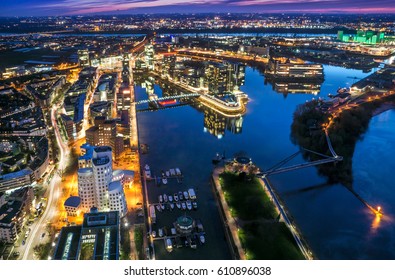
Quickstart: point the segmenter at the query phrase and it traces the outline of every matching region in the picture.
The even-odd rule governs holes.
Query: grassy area
[[[224,191],[225,198],[231,210],[231,214],[238,219],[241,227],[239,234],[242,244],[246,251],[248,259],[304,259],[296,244],[292,235],[287,227],[284,223],[277,220],[277,213],[274,206],[266,194],[257,178],[251,180],[247,180],[235,174],[226,172],[220,175],[221,184]]]
[[[242,243],[245,246],[247,259],[268,259],[281,260],[298,259],[302,260],[305,259],[296,245],[293,237],[286,225],[282,222],[272,221],[274,222],[260,223],[251,223],[244,226],[243,230],[240,231],[239,236]]]
[[[47,243],[43,243],[39,244],[34,247],[34,252],[38,259],[43,260],[47,260],[49,256],[51,256],[52,241]]]
[[[81,260],[91,260],[93,259],[94,251],[94,243],[83,243],[81,248],[80,259]]]
[[[232,215],[238,217],[243,220],[270,219],[274,219],[276,216],[276,211],[274,206],[256,178],[255,178],[250,181],[245,180],[231,173],[223,173],[220,178],[226,201],[231,209]]]
[[[144,260],[144,252],[143,248],[144,244],[143,239],[143,228],[139,227],[136,227],[134,233],[134,237],[136,249],[137,251],[138,259],[143,260]]]
[[[125,227],[121,227],[121,248],[120,259],[123,260],[128,260],[130,259],[131,247],[131,242],[130,238],[129,229]]]

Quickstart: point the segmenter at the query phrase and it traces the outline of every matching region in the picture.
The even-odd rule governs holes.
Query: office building
[[[63,227],[60,233],[58,241],[55,248],[53,259],[56,260],[119,260],[120,230],[119,211],[99,212],[96,208],[92,208],[90,212],[85,214],[83,224],[79,226]]]
[[[145,56],[145,60],[146,66],[148,70],[153,70],[154,68],[154,54],[155,56],[154,46],[151,44],[149,44],[145,46],[145,53],[144,51]]]
[[[90,66],[90,62],[89,51],[86,49],[81,49],[83,50],[78,50],[78,61],[80,66],[85,67]]]

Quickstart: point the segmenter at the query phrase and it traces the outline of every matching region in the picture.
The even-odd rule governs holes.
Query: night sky
[[[395,13],[395,0],[192,0],[188,1],[182,0],[0,0],[1,5],[0,16],[29,16],[52,15],[68,15],[91,14],[98,13],[102,14],[133,13],[167,13],[232,12],[256,12],[260,13],[271,12],[303,12],[328,13]]]

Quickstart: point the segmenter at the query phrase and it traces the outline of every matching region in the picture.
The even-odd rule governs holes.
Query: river
[[[255,163],[263,169],[269,168],[299,149],[290,141],[290,127],[296,106],[314,98],[326,98],[328,93],[335,93],[339,87],[349,86],[358,79],[362,78],[369,74],[361,71],[331,66],[324,66],[325,80],[318,95],[308,94],[283,94],[276,92],[258,71],[247,67],[245,84],[241,89],[249,95],[248,111],[242,119],[227,120],[205,110],[187,106],[164,110],[138,113],[139,133],[140,143],[147,143],[150,147],[149,153],[142,156],[142,164],[149,163],[154,173],[160,176],[160,171],[179,166],[185,176],[183,185],[169,183],[166,187],[149,187],[150,202],[155,202],[159,194],[193,186],[198,189],[199,210],[190,214],[195,218],[200,218],[205,226],[207,244],[200,246],[195,250],[184,248],[176,249],[171,253],[165,252],[163,242],[157,243],[155,247],[158,259],[230,259],[230,254],[225,242],[223,229],[209,182],[212,169],[211,160],[216,153],[225,151],[228,158],[241,150],[249,155]],[[315,167],[270,176],[273,187],[277,190],[318,259],[395,259],[393,244],[395,226],[388,214],[381,222],[376,221],[372,213],[343,186],[327,184],[326,179],[318,175]],[[355,153],[354,175],[355,189],[361,196],[374,205],[378,203],[382,205],[386,213],[392,214],[395,195],[390,195],[393,184],[389,178],[394,166],[394,130],[385,130],[395,119],[394,111],[389,111],[372,119],[371,127],[362,141],[358,143]],[[158,216],[159,226],[170,225],[181,214],[173,211],[171,215],[162,213]],[[137,99],[147,99],[146,89],[136,84]],[[389,168],[380,168],[383,159],[379,153],[384,150],[388,152],[384,159]],[[382,148],[372,149],[379,137]],[[162,90],[155,84],[154,90],[160,97]],[[295,158],[292,163],[304,162],[302,158]],[[373,176],[367,176],[379,169],[380,173]],[[391,134],[393,138],[388,138],[386,134]],[[389,120],[379,122],[384,118]]]

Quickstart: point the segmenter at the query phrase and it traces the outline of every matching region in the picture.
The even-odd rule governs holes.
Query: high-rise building
[[[145,46],[145,59],[146,65],[149,70],[153,70],[154,68],[154,54],[155,54],[153,45],[151,44],[149,44]]]
[[[79,65],[83,67],[90,66],[90,62],[89,51],[86,49],[81,49],[83,50],[78,50],[78,57]]]
[[[128,85],[130,84],[131,73],[130,72],[130,56],[128,53],[124,53],[126,54],[123,54],[122,67],[123,65],[122,75],[122,79],[125,84]]]
[[[234,92],[239,91],[241,86],[244,85],[245,81],[245,65],[240,63],[228,63],[228,70],[227,91],[230,92]]]
[[[124,145],[123,136],[117,134],[117,124],[115,119],[107,119],[102,116],[97,116],[94,121],[94,126],[93,126],[86,130],[86,143],[92,146],[108,146],[112,148],[113,154],[115,158],[119,158],[124,151]],[[123,114],[124,118],[129,116],[127,114]],[[129,122],[127,118],[126,123]],[[122,117],[121,120],[122,123]]]
[[[222,94],[228,92],[232,93],[240,90],[240,86],[244,85],[245,79],[245,67],[243,64],[226,62],[227,63],[211,63],[206,66],[205,72],[205,76],[208,89],[209,93],[213,95]]]
[[[219,63],[210,63],[207,67],[205,72],[205,76],[206,76],[209,94],[214,95],[220,94],[225,92],[227,89],[228,73],[228,69],[227,65]]]
[[[82,148],[86,153],[79,158],[78,181],[78,193],[81,200],[81,209],[87,211],[92,207],[96,207],[101,211],[115,210],[120,211],[120,215],[125,216],[127,207],[123,189],[118,184],[113,182],[112,155],[112,149],[108,146],[100,146],[96,147],[85,144]],[[115,193],[119,196],[112,196],[110,201],[110,195]]]
[[[130,109],[131,103],[131,88],[129,85],[123,84],[119,89],[117,96],[117,111],[119,112],[125,109]]]

